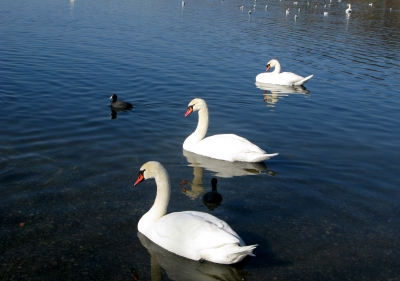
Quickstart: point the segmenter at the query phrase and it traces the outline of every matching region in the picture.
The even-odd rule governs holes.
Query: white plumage
[[[232,162],[236,161],[251,162],[260,162],[268,159],[274,156],[278,155],[278,153],[268,154],[256,145],[244,138],[233,134],[223,134],[215,135],[204,138],[208,130],[209,118],[208,108],[206,102],[202,99],[196,98],[189,103],[187,112],[186,112],[185,116],[189,115],[191,112],[198,111],[198,116],[199,116],[197,128],[191,135],[187,137],[183,144],[183,148],[188,151],[205,156],[213,158]]]
[[[253,256],[252,251],[257,245],[246,246],[242,239],[231,228],[226,222],[206,213],[192,211],[178,212],[166,214],[170,196],[170,183],[168,174],[164,167],[158,162],[150,161],[141,166],[135,186],[145,179],[154,178],[157,185],[157,193],[155,201],[150,210],[139,219],[138,228],[139,232],[161,247],[175,254],[194,260],[205,260],[222,264],[230,264],[239,262],[248,255]]]
[[[281,72],[281,68],[280,64],[277,60],[273,59],[267,63],[266,71],[273,67],[275,67],[274,71],[270,73],[266,72],[258,74],[256,77],[256,82],[271,84],[291,86],[297,86],[305,84],[313,75],[311,75],[305,78],[296,74],[289,72]]]

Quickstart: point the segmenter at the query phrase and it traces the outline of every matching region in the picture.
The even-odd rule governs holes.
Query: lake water
[[[400,280],[400,206],[399,177],[400,141],[400,1],[352,0],[352,15],[345,15],[346,1],[298,1],[258,0],[254,9],[254,1],[232,0],[187,0],[183,8],[180,0],[119,0],[113,1],[1,0],[0,8],[0,280],[134,280],[131,269],[143,280]],[[252,257],[235,266],[226,266],[190,261],[164,251],[137,233],[137,221],[152,205],[155,195],[155,182],[151,179],[133,188],[140,166],[151,159],[161,162],[170,174],[172,189],[169,211],[196,210],[210,213],[228,222],[247,244],[259,244]],[[197,127],[197,114],[183,117],[188,104],[195,96],[207,100],[210,113],[209,134],[232,133],[245,137],[270,153],[279,152],[278,156],[266,161],[264,165],[243,165],[208,159],[182,151],[182,142]],[[303,76],[314,74],[304,89],[275,89],[255,86],[255,77],[273,57],[281,62],[283,71],[291,71]],[[201,195],[210,189],[210,179],[218,178],[218,189],[224,198],[222,204],[212,211],[202,204]],[[132,110],[113,113],[109,105],[112,92],[134,105]]]

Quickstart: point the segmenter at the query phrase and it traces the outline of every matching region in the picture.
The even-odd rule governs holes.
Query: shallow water
[[[345,16],[346,2],[322,1],[300,1],[296,7],[292,1],[258,1],[254,10],[252,1],[187,0],[183,8],[180,1],[92,1],[20,1],[2,0],[0,4],[0,107],[0,210],[1,280],[132,280],[131,267],[142,280],[179,280],[191,276],[196,280],[395,280],[400,276],[398,167],[400,130],[399,108],[400,64],[400,4],[396,0],[382,2],[352,1],[353,14]],[[253,257],[234,267],[183,261],[178,257],[172,257],[137,236],[137,222],[150,207],[155,196],[154,180],[149,180],[133,188],[139,167],[148,160],[160,161],[170,173],[172,189],[169,211],[194,210],[208,212],[226,221],[249,244],[259,244]],[[188,104],[195,96],[207,100],[210,113],[209,134],[232,133],[245,137],[269,152],[280,154],[261,165],[243,165],[217,161],[189,154],[182,150],[182,142],[197,126],[197,114],[183,117]],[[264,71],[266,62],[273,57],[281,62],[283,71],[291,71],[303,76],[314,74],[304,89],[276,89],[255,84],[255,75]],[[212,211],[202,204],[201,195],[211,188],[211,177],[218,177],[218,189],[224,198],[222,204]],[[112,114],[109,97],[113,93],[134,105],[133,109]],[[206,273],[200,277],[191,272],[197,271]]]

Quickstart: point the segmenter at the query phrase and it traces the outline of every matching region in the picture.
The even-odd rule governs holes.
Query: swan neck
[[[171,192],[170,187],[170,182],[169,177],[165,169],[159,171],[155,176],[155,180],[157,187],[157,194],[153,205],[149,211],[144,215],[142,217],[139,222],[138,227],[139,231],[145,234],[145,230],[152,224],[154,223],[166,214]]]
[[[190,145],[196,144],[198,142],[202,140],[205,136],[207,132],[209,123],[209,117],[208,108],[206,104],[204,104],[204,105],[198,112],[198,118],[199,116],[198,123],[196,129],[185,141],[183,148],[190,150]]]
[[[271,73],[279,74],[281,71],[281,66],[279,62],[277,60],[275,63],[275,67],[273,72]]]

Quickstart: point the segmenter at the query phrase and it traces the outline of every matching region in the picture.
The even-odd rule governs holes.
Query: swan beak
[[[270,65],[267,65],[266,70],[267,71],[271,68]]]
[[[185,114],[185,118],[186,117],[191,113],[193,112],[193,106],[189,106]]]
[[[137,185],[145,179],[143,173],[143,171],[140,171],[137,179],[135,183],[134,184],[135,187]]]

